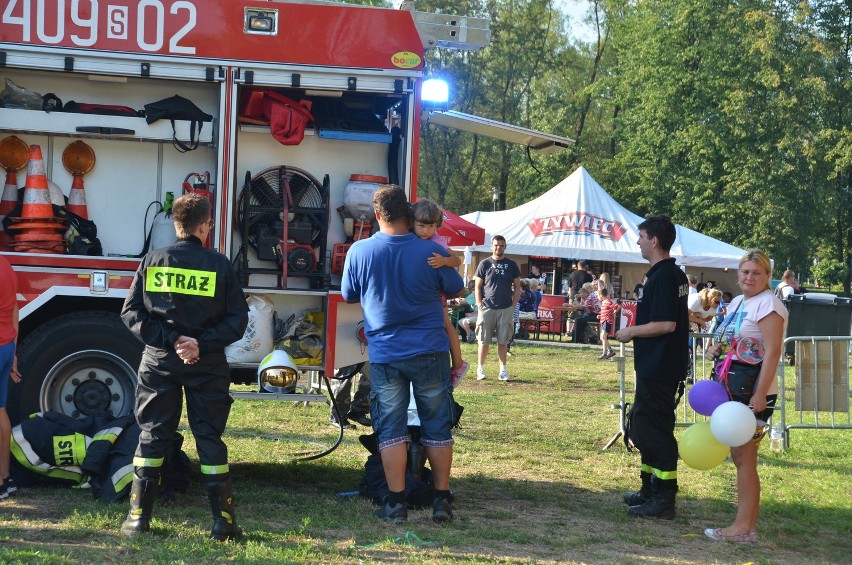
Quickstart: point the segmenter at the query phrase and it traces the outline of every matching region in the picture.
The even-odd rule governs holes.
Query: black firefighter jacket
[[[79,488],[90,488],[94,497],[105,502],[116,501],[128,496],[134,472],[133,457],[139,438],[140,430],[132,414],[114,420],[111,416],[94,415],[79,419],[55,412],[34,413],[12,429],[11,451],[17,467],[13,466],[14,478],[23,485],[42,483]],[[183,436],[176,434],[166,458],[163,481],[170,493],[186,491],[191,463],[182,449]]]
[[[248,308],[241,286],[227,257],[215,251],[203,248],[198,238],[191,236],[167,248],[151,251],[145,257],[135,275],[121,314],[124,324],[147,346],[172,352],[175,341],[183,334],[197,339],[201,358],[205,353],[224,351],[224,347],[242,338],[248,322]]]

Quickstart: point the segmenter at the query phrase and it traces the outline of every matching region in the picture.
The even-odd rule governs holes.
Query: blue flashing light
[[[425,104],[431,106],[438,106],[447,104],[449,97],[449,90],[448,83],[442,79],[431,78],[423,81],[421,91],[421,101]]]

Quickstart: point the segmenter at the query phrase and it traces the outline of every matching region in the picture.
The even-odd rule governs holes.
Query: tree
[[[681,224],[741,247],[759,246],[775,258],[779,271],[787,264],[802,275],[810,271],[815,255],[843,266],[844,292],[850,295],[852,255],[852,2],[845,0],[591,0],[590,17],[599,33],[590,45],[572,41],[562,15],[549,0],[418,0],[417,10],[473,15],[491,18],[492,43],[478,53],[433,50],[427,53],[426,72],[445,76],[455,85],[450,106],[460,111],[574,138],[578,144],[562,154],[540,157],[519,147],[427,124],[421,129],[419,191],[458,212],[491,208],[492,187],[500,192],[500,208],[515,206],[539,196],[582,164],[624,205],[641,216],[665,211]]]
[[[567,135],[570,126],[554,120],[553,104],[566,97],[554,84],[566,84],[564,63],[574,51],[568,44],[561,14],[555,10],[549,0],[489,0],[478,5],[474,2],[420,2],[417,9],[428,11],[446,11],[491,17],[492,44],[477,53],[436,50],[427,54],[427,68],[430,73],[448,78],[455,87],[451,97],[451,107],[456,110],[526,127],[537,128],[545,124],[548,131]],[[521,147],[429,125],[427,120],[421,130],[419,192],[430,197],[459,212],[490,208],[492,189],[498,190],[500,208],[512,207],[547,190],[565,175],[565,167],[542,167],[542,163],[554,160],[530,155]]]
[[[827,203],[824,176],[813,167],[812,144],[818,137],[813,118],[823,113],[821,80],[813,73],[822,67],[819,54],[810,47],[814,37],[806,3],[757,0],[737,2],[694,0],[648,0],[640,3],[618,2],[617,9],[623,16],[611,24],[618,66],[607,81],[619,112],[615,126],[616,150],[602,179],[622,201],[641,215],[666,211],[679,223],[743,247],[759,246],[775,257],[789,257],[797,268],[806,265],[813,245],[809,234],[820,232],[824,216],[836,212]]]
[[[812,16],[809,21],[815,30],[810,47],[814,52],[819,54],[816,76],[821,87],[820,111],[818,115],[819,128],[814,137],[810,160],[815,171],[822,181],[826,211],[824,229],[816,233],[817,237],[824,237],[829,244],[831,257],[845,268],[842,280],[845,295],[849,295],[852,284],[852,125],[852,36],[852,3],[827,0],[814,1]]]
[[[830,258],[821,260],[812,267],[813,274],[822,286],[833,286],[842,283],[845,279],[848,268],[844,263],[835,259]]]

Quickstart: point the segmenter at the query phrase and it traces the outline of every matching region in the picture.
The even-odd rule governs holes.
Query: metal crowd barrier
[[[794,343],[794,370],[792,382],[788,384],[782,361],[778,376],[780,406],[776,411],[780,416],[784,450],[789,446],[789,432],[793,429],[852,429],[852,408],[850,404],[850,348],[852,336],[799,336],[786,338],[784,342],[784,352],[788,343]],[[788,391],[792,391],[792,406],[788,406]]]
[[[789,435],[791,429],[852,429],[852,407],[850,401],[850,348],[852,344],[852,336],[807,336],[786,338],[781,352],[786,350],[787,343],[795,343],[795,351],[792,384],[785,376],[788,360],[783,354],[777,369],[778,379],[778,399],[771,423],[783,431],[783,450],[789,446]],[[713,334],[705,333],[690,333],[695,353],[690,360],[690,369],[686,380],[684,394],[677,408],[676,426],[687,427],[698,421],[707,418],[694,412],[688,405],[687,396],[690,386],[696,382],[711,378],[711,361],[705,359],[702,353],[704,344],[708,343]],[[619,354],[611,360],[616,361],[619,374],[619,402],[611,407],[619,411],[618,431],[603,448],[608,450],[624,433],[625,416],[631,401],[627,387],[626,364],[626,346],[620,343]],[[635,376],[632,387],[635,391]]]

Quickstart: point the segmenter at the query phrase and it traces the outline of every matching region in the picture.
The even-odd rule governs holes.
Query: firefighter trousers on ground
[[[134,463],[137,468],[156,468],[160,467],[172,441],[180,419],[184,390],[186,399],[188,421],[195,440],[205,482],[219,480],[221,476],[228,473],[228,457],[227,448],[221,438],[225,428],[233,399],[229,395],[229,381],[228,370],[223,351],[206,353],[195,365],[185,365],[175,352],[147,347],[139,369],[136,402],[136,414],[141,430]],[[141,477],[151,474],[140,469]]]
[[[657,379],[639,378],[636,384],[635,401],[631,413],[630,438],[641,454],[642,471],[650,473],[662,480],[672,480],[677,478],[678,445],[674,435],[677,379]]]

